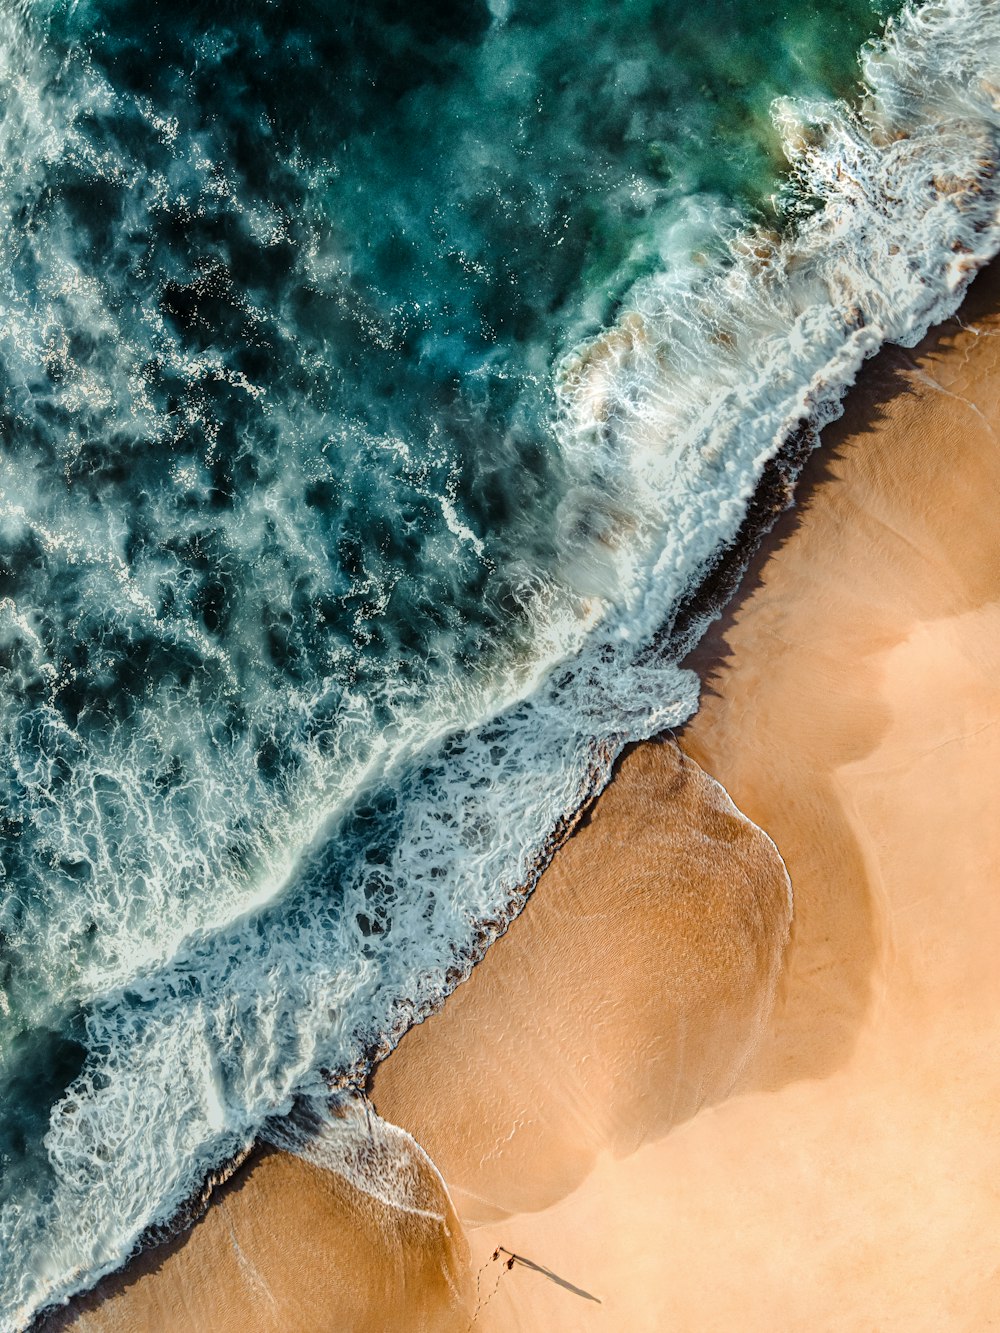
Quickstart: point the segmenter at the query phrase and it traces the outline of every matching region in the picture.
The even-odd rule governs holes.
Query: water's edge
[[[795,506],[795,489],[807,460],[822,444],[821,432],[843,414],[844,402],[851,391],[865,392],[864,382],[844,384],[837,403],[820,404],[814,417],[803,419],[764,468],[735,539],[716,554],[651,650],[671,661],[680,661],[699,644],[710,625],[741,598],[744,578],[783,514]],[[324,1071],[331,1094],[367,1094],[378,1066],[393,1051],[411,1027],[440,1011],[453,991],[468,978],[494,942],[503,935],[528,904],[547,866],[580,826],[614,777],[617,767],[631,750],[646,741],[631,741],[618,751],[608,742],[594,748],[580,803],[561,819],[534,860],[524,883],[508,899],[499,918],[483,924],[464,966],[447,975],[445,992],[427,1002],[421,1011],[401,1014],[398,1023],[348,1069]],[[25,1333],[51,1333],[70,1325],[76,1313],[102,1299],[101,1288],[119,1281],[141,1257],[175,1242],[205,1216],[219,1189],[244,1170],[249,1170],[268,1141],[261,1132],[253,1143],[213,1170],[167,1223],[149,1226],[117,1269],[103,1275],[95,1286],[38,1310]],[[973,280],[990,265],[985,263],[969,276],[957,308],[929,329],[925,337],[944,326],[958,311]],[[895,344],[888,342],[868,354],[867,361],[874,364]]]
[[[476,864],[482,892],[456,905],[435,950],[374,992],[366,1022],[313,1048],[309,1061],[278,1060],[266,1096],[252,1089],[224,1117],[215,1086],[208,1088],[195,1152],[184,1142],[183,1175],[160,1172],[156,1152],[137,1153],[132,1175],[159,1196],[144,1213],[131,1206],[112,1218],[100,1249],[49,1287],[50,1311],[73,1301],[72,1286],[121,1272],[141,1253],[183,1233],[208,1207],[214,1191],[249,1159],[266,1115],[303,1093],[358,1091],[411,1025],[436,1011],[525,906],[541,875],[611,779],[622,746],[675,725],[697,707],[694,676],[676,668],[737,593],[741,580],[781,513],[791,504],[796,483],[824,428],[838,416],[861,365],[889,343],[913,346],[958,309],[971,281],[1000,248],[1000,91],[992,80],[1000,32],[989,4],[930,1],[908,17],[902,38],[869,62],[872,104],[857,111],[838,107],[785,126],[793,177],[827,205],[775,241],[753,232],[734,245],[734,262],[676,298],[669,284],[644,288],[619,323],[560,367],[557,378],[568,434],[585,458],[593,454],[602,490],[636,500],[621,515],[634,517],[637,579],[616,627],[622,638],[590,642],[564,678],[546,679],[537,699],[503,717],[508,742],[537,780],[520,791],[535,824],[508,876],[496,873],[506,843]],[[121,1087],[155,1095],[161,1048],[117,1031],[113,1004],[94,1012],[94,1040],[110,1033],[122,1055]],[[53,1123],[54,1154],[72,1186],[85,1179],[86,1150],[103,1101],[82,1114],[79,1101]],[[254,953],[236,927],[197,958],[209,985],[224,976],[235,997]],[[399,846],[425,856],[456,845],[452,823],[436,824],[432,849],[421,845],[419,813],[399,828]],[[271,992],[296,1027],[309,1019],[308,991],[287,987],[276,970]],[[283,944],[290,969],[329,964],[318,935],[311,953],[293,930]],[[571,722],[559,788],[546,789],[549,744],[562,744],[567,714]],[[428,767],[426,811],[449,804],[453,791]],[[455,783],[473,775],[491,740],[485,725]],[[256,1079],[253,1014],[235,1030]],[[165,971],[160,990],[170,999],[187,965],[182,956]],[[107,1197],[128,1200],[115,1160],[105,1173]],[[176,1044],[184,1030],[165,1001],[159,1025]],[[41,1328],[44,1317],[24,1302],[11,1325]],[[133,1129],[125,1094],[113,1105],[124,1135]],[[424,775],[397,792],[407,816]],[[680,683],[673,709],[666,702],[671,671]],[[168,1108],[155,1105],[160,1131],[169,1131]],[[79,1228],[64,1205],[69,1243]],[[96,1057],[88,1077],[103,1075]]]

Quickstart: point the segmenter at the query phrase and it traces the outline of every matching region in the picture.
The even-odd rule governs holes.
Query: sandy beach
[[[445,1045],[453,1067],[488,1046],[498,1084],[521,1077],[523,1048],[506,1040],[500,1022],[462,1025],[468,995],[411,1036],[375,1081],[375,1102],[426,1144],[449,1182],[479,1264],[498,1242],[601,1298],[598,1307],[519,1265],[505,1275],[479,1324],[495,1329],[982,1329],[1000,1323],[1000,1267],[994,1242],[1000,1213],[1000,976],[994,959],[1000,932],[1000,840],[994,815],[1000,759],[1000,695],[994,666],[1000,646],[1000,542],[993,505],[1000,492],[1000,455],[992,423],[1000,420],[1000,323],[994,315],[999,276],[994,269],[973,293],[962,315],[912,354],[893,350],[879,358],[808,470],[798,505],[750,572],[747,592],[696,655],[708,687],[701,710],[679,738],[683,750],[722,782],[739,807],[776,840],[795,887],[795,918],[774,1016],[735,1094],[672,1129],[647,1113],[634,1152],[622,1144],[614,1097],[598,1095],[609,1126],[577,1097],[574,1116],[562,1109],[565,1062],[553,1057],[549,1092],[532,1102],[535,1118],[557,1117],[553,1139],[600,1136],[587,1177],[559,1200],[545,1186],[550,1146],[536,1133],[509,1176],[517,1198],[496,1190],[496,1155],[507,1143],[484,1115],[474,1145],[455,1138],[452,1108],[418,1094],[414,1073]],[[640,1079],[657,963],[650,958],[630,973],[626,957],[581,985],[563,962],[546,978],[552,1005],[587,1031],[592,1015],[623,974],[631,978],[632,1023],[624,995],[619,1040],[636,1058],[624,1081]],[[545,893],[569,897],[569,887],[556,871],[488,962],[511,970]],[[677,940],[659,937],[659,968],[670,967]],[[460,1080],[459,1103],[479,1099],[478,1084]],[[512,1215],[489,1217],[482,1196]],[[507,1134],[528,1138],[513,1120]]]
[[[694,657],[706,685],[700,712],[679,735],[631,750],[580,830],[557,855],[522,915],[438,1014],[410,1032],[374,1077],[371,1096],[381,1116],[411,1133],[433,1161],[421,1169],[426,1208],[403,1216],[293,1155],[262,1152],[223,1189],[201,1223],[45,1325],[80,1330],[564,1330],[977,1330],[1000,1326],[1000,967],[1000,829],[996,817],[1000,755],[1000,529],[996,517],[1000,486],[1000,270],[996,266],[976,284],[961,314],[912,352],[888,350],[871,365],[801,480],[798,505],[765,544],[736,601]],[[795,895],[790,938],[786,869]]]

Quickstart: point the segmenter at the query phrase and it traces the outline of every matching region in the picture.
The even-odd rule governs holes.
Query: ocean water
[[[697,681],[675,659],[701,625],[690,596],[737,535],[762,472],[786,442],[831,420],[861,361],[888,339],[910,344],[955,309],[971,276],[1000,246],[1000,9],[993,0],[930,0],[922,6],[760,0],[429,5],[107,0],[0,0],[0,1328],[15,1328],[120,1264],[149,1226],[166,1223],[207,1177],[294,1104],[358,1079],[409,1023],[445,995],[520,906],[563,823],[602,782],[622,744],[682,721],[697,705]]]

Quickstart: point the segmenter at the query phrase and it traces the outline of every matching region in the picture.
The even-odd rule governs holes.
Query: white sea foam
[[[0,1219],[0,1323],[20,1328],[41,1305],[63,1299],[122,1262],[146,1226],[167,1220],[210,1172],[303,1094],[323,1095],[326,1071],[363,1073],[367,1059],[443,996],[524,899],[556,826],[604,781],[620,745],[682,721],[697,705],[695,678],[645,650],[717,555],[736,535],[763,468],[802,421],[829,422],[863,359],[888,340],[910,345],[956,309],[969,279],[1000,247],[996,170],[1000,141],[1000,13],[993,0],[942,0],[905,13],[864,61],[869,94],[862,108],[781,106],[776,110],[799,193],[821,202],[782,239],[734,234],[727,261],[654,277],[636,288],[618,325],[565,359],[559,374],[563,445],[579,483],[562,505],[564,580],[590,605],[587,615],[563,617],[530,668],[498,683],[492,699],[474,694],[413,716],[405,730],[336,772],[338,783],[306,784],[300,823],[288,822],[262,892],[240,889],[156,940],[140,968],[128,950],[128,916],[109,963],[89,979],[85,1070],[53,1112],[46,1142],[54,1186],[39,1211],[10,1206]],[[387,857],[372,866],[339,805],[344,792],[365,786],[393,837]],[[357,855],[338,871],[340,898],[329,901],[329,856],[351,850]],[[40,111],[32,133],[41,144],[58,131]],[[228,788],[199,792],[208,819]],[[91,300],[68,276],[59,299]],[[342,1144],[337,1168],[365,1173]],[[107,799],[107,791],[88,773],[89,800]],[[150,938],[146,921],[134,923],[141,952]],[[136,837],[153,836],[136,808]],[[17,499],[7,496],[7,521],[17,521]]]

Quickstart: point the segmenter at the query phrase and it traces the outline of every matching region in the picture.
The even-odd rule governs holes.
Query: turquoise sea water
[[[696,704],[695,682],[650,645],[737,530],[761,469],[794,427],[829,416],[860,361],[885,339],[912,340],[956,303],[966,280],[995,247],[997,13],[990,4],[958,0],[909,14],[861,69],[858,53],[896,8],[890,3],[468,3],[448,5],[0,1],[0,1255],[0,1327],[14,1327],[121,1262],[145,1227],[164,1220],[291,1098],[365,1062],[453,984],[518,904],[554,829],[602,779],[622,743],[683,719]]]

